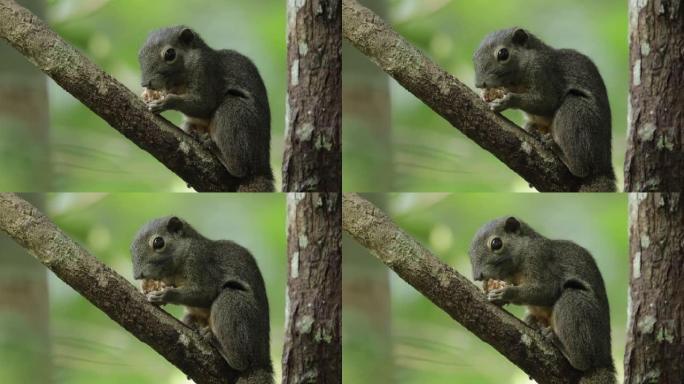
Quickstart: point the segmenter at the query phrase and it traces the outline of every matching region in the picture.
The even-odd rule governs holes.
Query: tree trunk
[[[52,360],[49,326],[50,322],[47,274],[44,267],[3,233],[0,233],[0,315],[0,338],[4,346],[0,350],[0,360],[4,364],[0,378],[0,382],[35,383],[52,383]],[[24,57],[7,45],[0,43],[0,114],[3,120],[0,124],[0,156],[3,160],[0,166],[0,189],[49,190],[50,185],[48,96],[46,78],[40,71],[29,65]],[[21,2],[39,16],[44,14],[44,4],[42,0],[33,0]],[[42,197],[34,196],[30,199],[37,207],[42,205]]]
[[[646,191],[675,192],[684,190],[684,54],[684,2],[680,0],[668,1],[662,0],[630,1],[630,64],[632,69],[630,93],[630,108],[628,142],[625,163],[625,191]]]
[[[631,264],[628,336],[625,355],[625,383],[684,383],[684,286],[684,264],[682,260],[684,253],[684,204],[679,193],[666,194],[651,193],[647,194],[630,194],[630,246]]]
[[[0,156],[2,160],[0,166],[0,190],[29,191],[44,191],[51,190],[50,182],[49,119],[49,113],[46,77],[29,63],[22,55],[4,43],[0,43],[0,124]],[[44,4],[39,0],[21,2],[39,16],[44,14]]]
[[[341,190],[341,157],[340,132],[342,107],[341,102],[341,11],[340,0],[301,0],[288,2],[288,92],[284,157],[283,162],[283,191],[304,191],[337,192]]]
[[[343,346],[345,366],[354,368],[345,371],[345,381],[362,382],[371,376],[377,383],[390,383],[396,381],[392,352],[391,300],[388,269],[369,254],[368,250],[361,246],[347,235],[343,235],[343,305],[344,311],[343,334]],[[344,138],[347,148],[354,145],[353,138],[372,141],[377,154],[371,157],[357,158],[345,157],[344,167],[348,168],[364,191],[392,191],[393,170],[391,136],[391,115],[388,77],[362,54],[347,42],[343,42],[343,85],[342,89],[344,110],[342,136],[354,129],[354,134]],[[387,15],[385,0],[369,0],[364,3],[382,16]],[[384,195],[372,195],[372,202],[383,208]],[[362,173],[356,171],[363,167],[367,170]]]
[[[288,198],[288,258],[289,266],[284,347],[282,364],[283,372],[283,384],[321,383],[328,384],[341,383],[341,353],[340,334],[341,312],[341,202],[340,193],[289,193]]]

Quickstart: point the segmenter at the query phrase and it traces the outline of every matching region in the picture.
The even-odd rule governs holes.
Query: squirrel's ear
[[[523,29],[519,28],[518,28],[514,31],[512,40],[514,44],[519,45],[524,45],[527,41],[529,37],[528,33]]]
[[[167,230],[171,233],[177,233],[181,231],[183,227],[183,223],[179,218],[174,216],[170,218],[167,224]]]
[[[520,222],[514,217],[508,217],[506,220],[504,227],[505,232],[509,233],[513,233],[518,231],[520,228]]]
[[[194,32],[189,28],[185,28],[180,32],[179,36],[179,40],[182,44],[189,45],[194,40],[195,36]]]

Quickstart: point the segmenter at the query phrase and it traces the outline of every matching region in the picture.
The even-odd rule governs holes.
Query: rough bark
[[[216,156],[207,150],[198,142],[162,117],[149,112],[140,98],[94,64],[86,57],[66,42],[35,15],[11,0],[0,0],[0,36],[58,84],[138,146],[149,153],[198,191],[236,191],[239,180],[231,176]]]
[[[341,366],[342,362],[340,333],[341,313],[341,201],[339,193],[289,193],[288,198],[288,258],[289,266],[285,333],[282,366],[283,378],[282,383],[323,383],[330,384],[341,383]]]
[[[216,349],[205,340],[201,336],[161,309],[150,304],[138,290],[125,279],[91,255],[82,247],[70,238],[45,216],[29,203],[11,193],[1,193],[0,198],[0,229],[5,232],[56,275],[114,320],[140,340],[148,345],[181,370],[197,383],[233,383],[236,378],[236,372],[231,369]]]
[[[469,138],[496,157],[540,191],[578,191],[581,185],[581,180],[573,175],[558,157],[547,146],[501,115],[491,112],[483,101],[465,85],[439,67],[399,35],[377,15],[354,0],[343,0],[342,8],[343,18],[343,36],[400,84]]]
[[[684,0],[652,0],[650,1],[630,1],[630,63],[632,70],[631,77],[628,145],[625,161],[625,191],[642,191],[679,192],[684,191],[684,12]]]
[[[369,250],[399,276],[415,288],[446,313],[527,373],[530,377],[540,383],[576,383],[579,378],[580,372],[572,368],[560,351],[556,348],[539,332],[531,328],[502,309],[488,302],[482,292],[464,277],[433,255],[423,246],[395,225],[388,216],[369,202],[355,194],[347,193],[343,197],[343,210],[342,223],[343,229]]]
[[[630,216],[630,252],[631,266],[628,335],[625,354],[625,383],[684,383],[684,289],[684,265],[681,258],[684,253],[684,201],[679,193],[662,194],[658,193],[629,194]]]
[[[301,0],[288,2],[288,43],[288,107],[283,166],[283,191],[302,192],[306,191],[335,192],[342,191],[340,133],[342,108],[341,101],[341,15],[339,0]]]

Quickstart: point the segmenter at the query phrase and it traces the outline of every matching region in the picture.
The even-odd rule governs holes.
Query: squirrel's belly
[[[194,322],[203,326],[211,326],[210,315],[210,308],[194,307],[189,306],[185,306],[185,310],[187,315],[191,316]]]
[[[552,314],[552,307],[534,306],[528,305],[527,308],[528,313],[536,319],[538,323],[542,324],[546,327],[550,326],[553,327]]]
[[[524,112],[525,117],[528,124],[532,126],[537,130],[542,133],[546,134],[551,132],[553,123],[553,117],[537,115],[529,114],[531,113]]]
[[[184,116],[184,122],[183,126],[184,130],[188,133],[192,132],[205,133],[209,133],[212,120],[207,118],[199,118],[186,115],[182,115]]]

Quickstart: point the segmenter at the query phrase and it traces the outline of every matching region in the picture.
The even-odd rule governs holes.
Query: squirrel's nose
[[[151,84],[151,80],[147,80],[149,81],[143,81],[141,82],[141,86],[145,88],[149,88]]]
[[[481,82],[476,82],[475,86],[477,87],[475,88],[486,88],[487,86],[486,87],[486,82],[484,81],[479,81]]]
[[[474,276],[474,280],[477,281],[482,281],[483,279],[483,274],[484,273],[480,272],[478,273]]]
[[[143,272],[142,271],[135,274],[134,275],[134,279],[138,280],[140,279],[144,279],[145,277]]]

